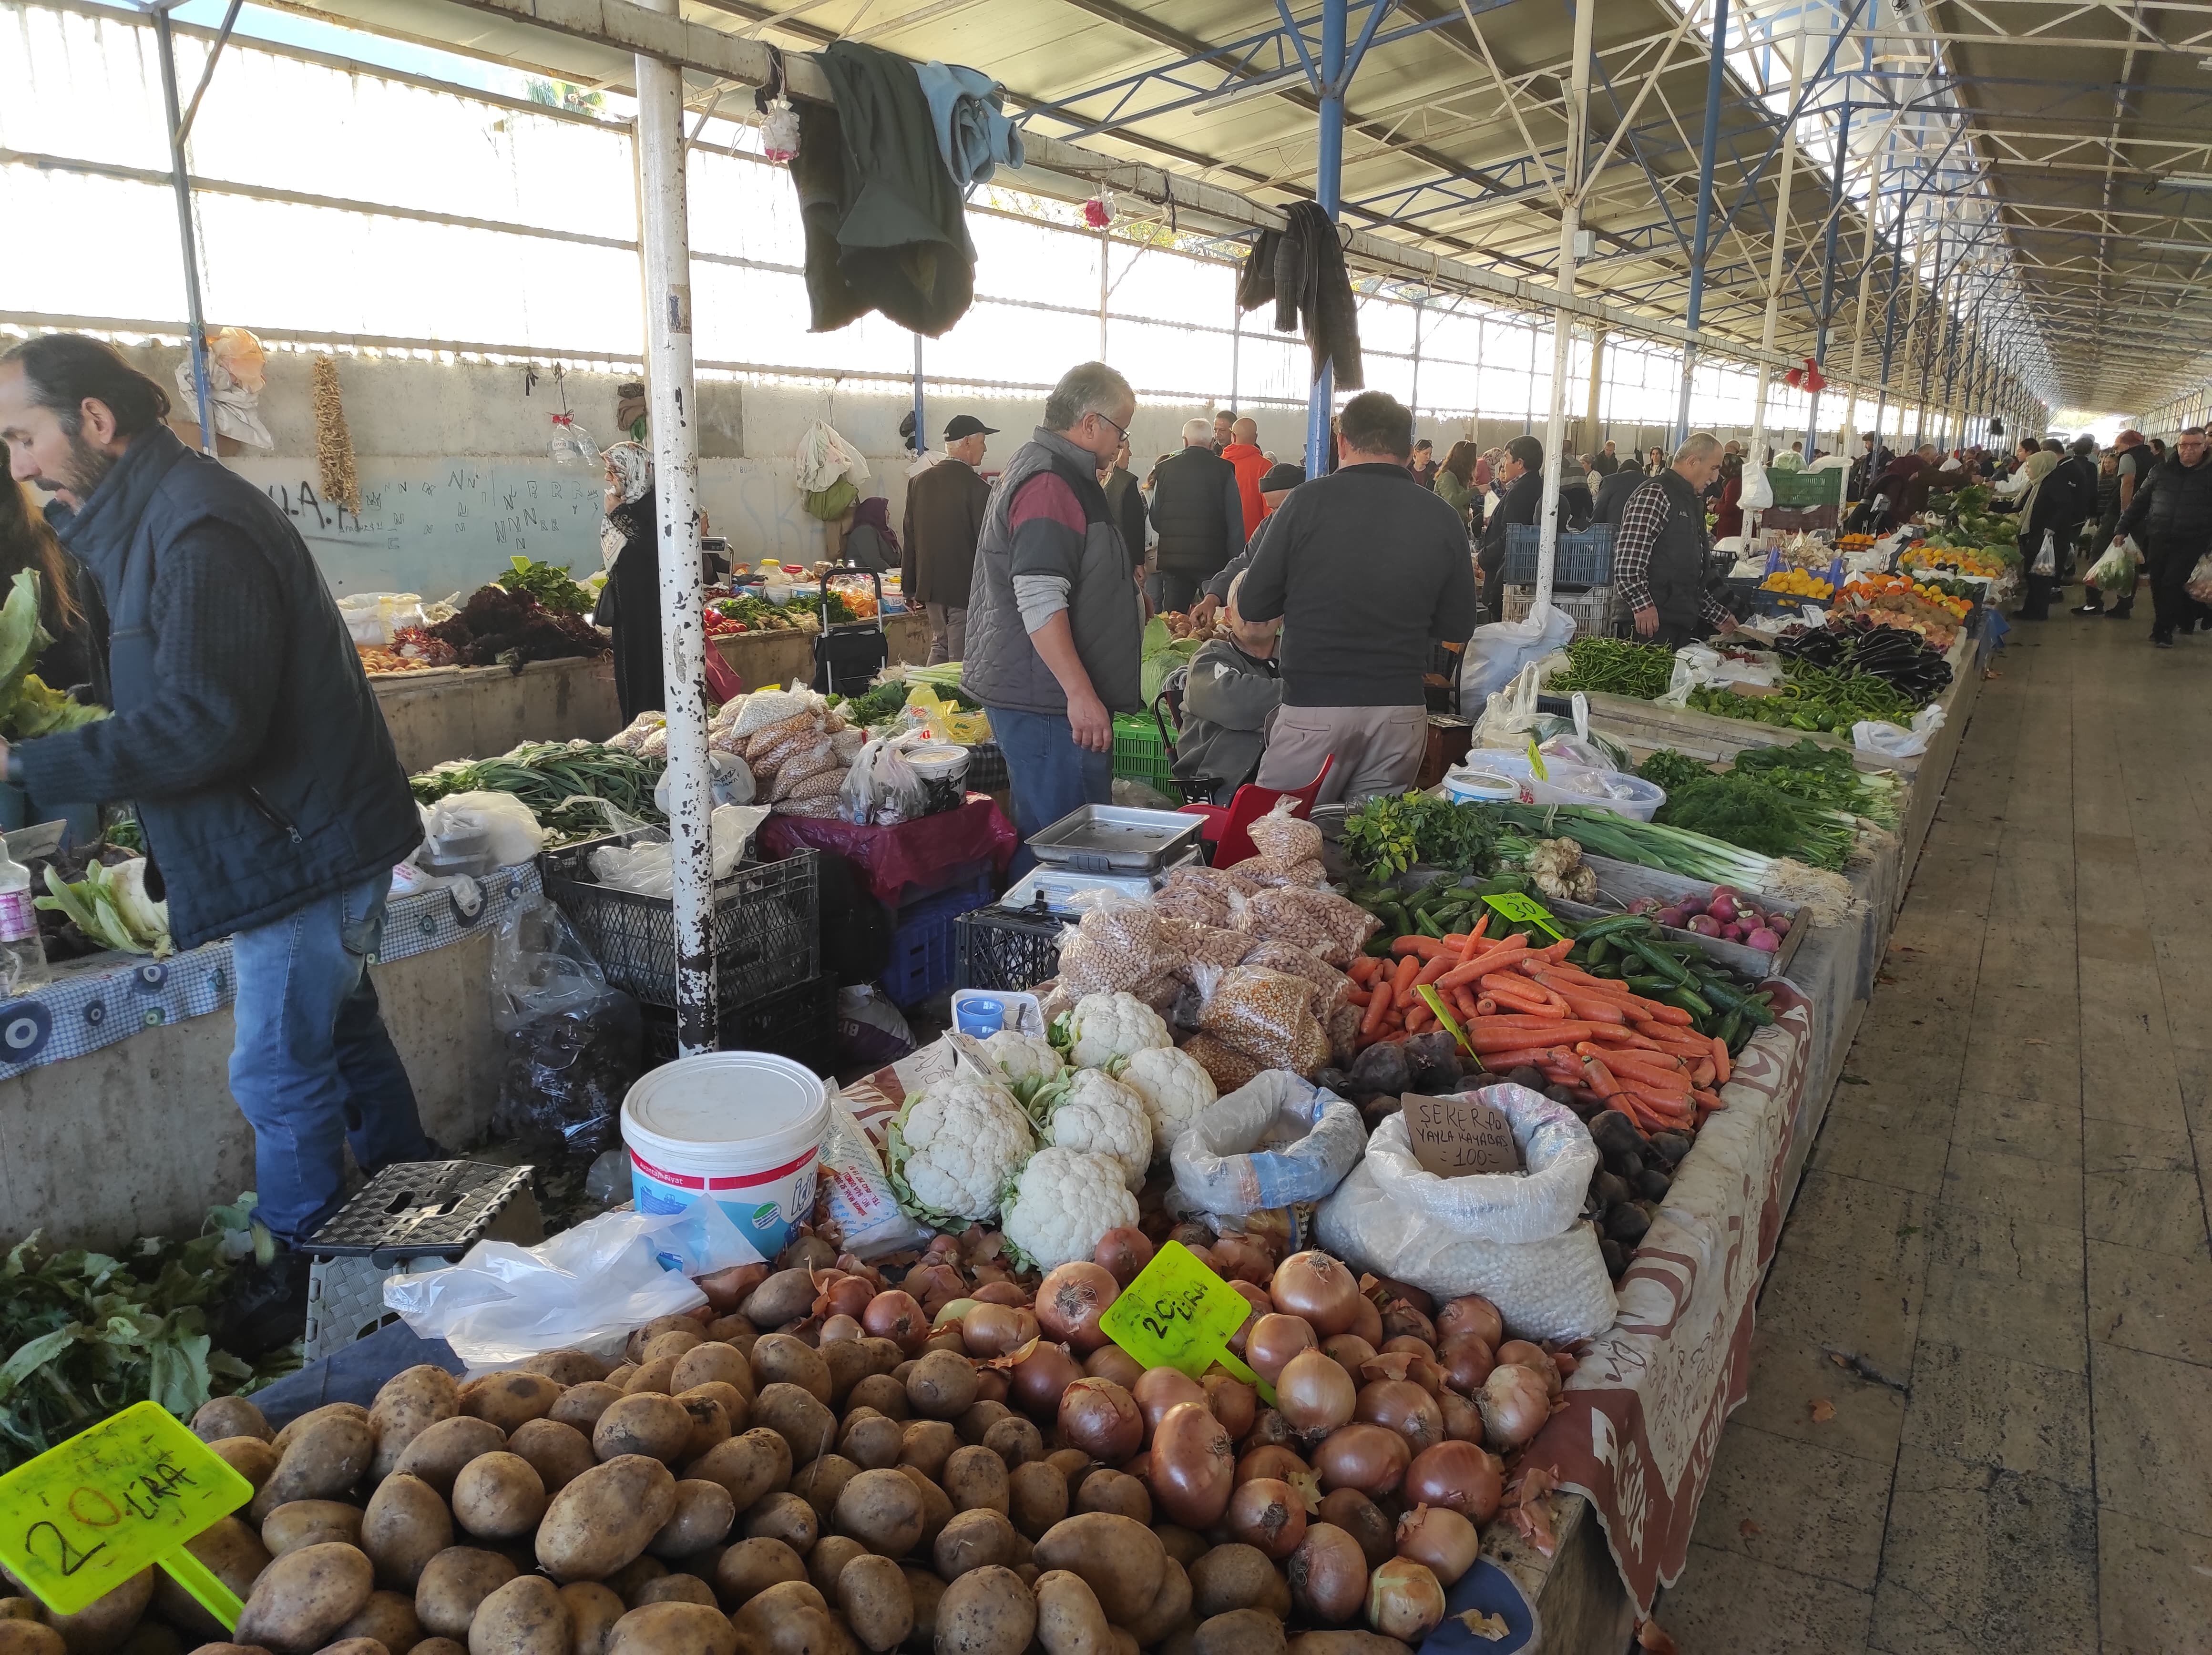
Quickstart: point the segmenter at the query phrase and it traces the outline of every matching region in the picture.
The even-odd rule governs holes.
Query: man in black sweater
[[[1235,466],[1210,449],[1211,428],[1206,421],[1193,419],[1183,425],[1183,449],[1156,467],[1150,517],[1158,541],[1152,597],[1158,609],[1186,612],[1206,585],[1245,544],[1243,503]]]
[[[1239,611],[1250,622],[1283,619],[1283,700],[1256,779],[1261,786],[1291,791],[1310,784],[1332,755],[1336,761],[1317,797],[1322,803],[1404,791],[1417,777],[1426,742],[1427,719],[1423,677],[1434,642],[1464,643],[1476,623],[1476,591],[1464,525],[1450,506],[1414,481],[1409,470],[1413,420],[1407,409],[1382,391],[1352,397],[1340,414],[1339,470],[1298,486],[1267,524],[1238,592]]]

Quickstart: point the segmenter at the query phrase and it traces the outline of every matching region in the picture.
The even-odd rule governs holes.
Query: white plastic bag
[[[2135,582],[2136,565],[2125,543],[2115,542],[2085,577],[2085,584],[2103,591],[2131,591]],[[2191,584],[2197,578],[2192,574]]]
[[[543,847],[545,834],[532,811],[515,796],[503,792],[477,791],[447,795],[429,805],[418,807],[427,840],[443,840],[456,834],[482,833],[487,835],[495,864],[505,868],[529,862]]]
[[[2039,578],[2056,576],[2056,547],[2053,531],[2046,530],[2029,573]]]
[[[831,1243],[864,1260],[924,1246],[933,1232],[902,1211],[874,1146],[842,1098],[831,1098],[829,1125],[818,1154],[822,1172],[817,1201],[820,1226]]]
[[[841,477],[848,477],[856,485],[867,482],[871,474],[866,460],[859,452],[825,421],[815,420],[802,434],[797,448],[797,486],[803,494],[817,494],[830,488]]]
[[[708,757],[710,770],[710,795],[712,807],[751,804],[757,796],[757,783],[752,773],[742,759],[728,752],[709,749]],[[654,789],[654,804],[665,817],[671,813],[671,773],[664,771]]]
[[[1885,721],[1859,721],[1851,727],[1855,749],[1890,761],[1923,755],[1935,731],[1942,727],[1945,720],[1942,707],[1931,704],[1917,714],[1909,730]]]
[[[1490,694],[1506,687],[1526,665],[1565,646],[1575,635],[1575,622],[1565,612],[1553,606],[1540,620],[1534,614],[1520,621],[1487,624],[1476,627],[1464,652],[1459,676],[1460,706],[1464,707],[1482,704]]]
[[[869,739],[853,762],[838,792],[838,815],[843,820],[862,825],[890,825],[913,820],[927,813],[927,791],[918,773],[902,755],[906,748],[927,740],[925,733],[918,731]]]
[[[2185,590],[2189,597],[2200,603],[2212,603],[2212,553],[2198,559],[2187,579]]]
[[[357,647],[389,647],[395,633],[402,628],[425,624],[420,594],[378,592],[343,595],[337,601],[352,640]]]
[[[1358,1161],[1363,1150],[1364,1125],[1353,1105],[1286,1070],[1270,1070],[1204,1109],[1176,1140],[1170,1158],[1176,1188],[1191,1207],[1224,1218],[1322,1200],[1337,1187]]]
[[[673,894],[671,841],[664,835],[626,846],[604,846],[592,852],[591,869],[598,884],[640,894],[666,898]],[[718,882],[728,877],[742,860],[746,846],[769,812],[765,807],[721,805],[714,809],[709,819],[713,879]]]
[[[1743,470],[1739,506],[1743,512],[1761,511],[1773,508],[1775,501],[1771,483],[1765,467],[1747,464]]]
[[[611,1353],[633,1329],[659,1316],[686,1312],[707,1301],[691,1276],[762,1260],[759,1254],[714,1200],[702,1200],[673,1215],[614,1210],[580,1223],[531,1248],[495,1240],[477,1243],[459,1263],[445,1269],[387,1278],[383,1300],[421,1338],[445,1338],[471,1367],[507,1365],[547,1350],[568,1348]]]
[[[1600,1155],[1585,1127],[1570,1109],[1526,1088],[1500,1083],[1480,1094],[1504,1112],[1528,1173],[1444,1179],[1423,1168],[1412,1150],[1403,1115],[1388,1117],[1370,1139],[1365,1155],[1316,1214],[1320,1244],[1354,1267],[1407,1282],[1441,1300],[1478,1292],[1496,1304],[1510,1332],[1538,1341],[1593,1337],[1612,1325],[1617,1305],[1595,1229],[1579,1214]]]

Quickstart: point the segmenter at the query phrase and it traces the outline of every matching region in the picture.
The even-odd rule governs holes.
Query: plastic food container
[[[1545,760],[1545,776],[1538,778],[1526,753],[1483,749],[1468,764],[1514,779],[1519,801],[1525,803],[1577,805],[1607,810],[1635,820],[1650,821],[1666,801],[1664,791],[1633,774],[1574,765],[1562,761]]]
[[[1454,803],[1510,803],[1521,798],[1519,779],[1488,764],[1486,761],[1447,773],[1442,782],[1446,797]]]
[[[924,814],[935,814],[959,808],[965,801],[965,779],[969,762],[969,749],[956,743],[931,742],[904,748],[902,755],[923,784],[926,803]]]
[[[981,1039],[1002,1031],[1006,1025],[1006,1009],[1003,1003],[993,998],[975,997],[963,1000],[954,1009],[956,1026],[960,1033]]]
[[[768,1053],[722,1051],[679,1058],[641,1076],[627,1094],[621,1113],[622,1133],[631,1162],[634,1201],[640,1211],[678,1212],[703,1197],[713,1198],[765,1259],[773,1259],[814,1208],[820,1147],[830,1120],[828,1094],[821,1079],[795,1061]]]

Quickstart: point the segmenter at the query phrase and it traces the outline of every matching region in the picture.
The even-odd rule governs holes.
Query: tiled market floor
[[[2205,1218],[2212,1159],[2212,637],[2154,652],[2146,624],[2066,617],[2017,628],[1982,697],[1899,922],[1886,967],[1814,1150],[1761,1300],[1750,1397],[1729,1423],[1685,1574],[1656,1610],[1684,1653],[2194,1655],[2212,1652],[2212,1262]]]

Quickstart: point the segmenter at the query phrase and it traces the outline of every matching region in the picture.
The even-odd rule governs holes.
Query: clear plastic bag
[[[1297,801],[1287,797],[1279,799],[1268,812],[1249,824],[1247,833],[1260,857],[1283,869],[1307,862],[1317,862],[1322,856],[1323,840],[1321,830],[1310,821],[1294,815]]]
[[[2046,530],[2029,572],[2033,575],[2039,578],[2056,576],[2056,544],[2053,531]]]
[[[1459,705],[1466,707],[1486,702],[1489,696],[1505,688],[1524,668],[1565,646],[1575,635],[1576,623],[1564,610],[1553,606],[1540,619],[1534,614],[1520,621],[1487,624],[1475,627],[1464,654],[1459,675]]]
[[[710,749],[708,755],[710,772],[710,795],[712,806],[751,804],[757,797],[755,779],[750,768],[737,756],[726,751]],[[665,817],[671,813],[671,775],[665,771],[654,787],[654,805]]]
[[[1242,965],[1222,971],[1202,963],[1190,967],[1189,976],[1200,995],[1200,1030],[1224,1041],[1269,1067],[1308,1075],[1325,1065],[1329,1058],[1328,1039],[1312,1009],[1313,988],[1304,979],[1260,967]]]
[[[542,898],[518,908],[503,921],[495,939],[491,972],[494,1025],[502,1035],[504,1050],[500,1089],[493,1112],[495,1130],[533,1145],[533,1153],[566,1154],[589,1160],[614,1145],[622,1102],[641,1070],[641,1019],[635,999],[607,985],[600,966],[552,901]]]
[[[1364,1148],[1364,1129],[1356,1107],[1331,1092],[1280,1070],[1258,1073],[1200,1112],[1176,1141],[1170,1159],[1177,1191],[1190,1206],[1219,1218],[1325,1199],[1358,1161]]]
[[[1330,890],[1288,886],[1257,890],[1247,899],[1241,926],[1258,936],[1307,948],[1328,963],[1340,967],[1350,966],[1381,921]]]
[[[836,791],[837,815],[857,825],[890,825],[916,819],[927,813],[927,788],[918,773],[902,755],[899,737],[870,739],[861,749]]]
[[[2117,543],[2112,545],[2085,577],[2085,584],[2106,591],[2132,589],[2136,576],[2136,563],[2123,545]],[[2192,573],[2191,584],[2195,584],[2197,576]]]
[[[427,840],[443,841],[457,835],[483,834],[488,840],[494,866],[513,866],[531,861],[543,847],[545,834],[531,809],[513,794],[477,791],[447,795],[428,806],[418,807]]]
[[[591,870],[598,884],[641,895],[665,898],[672,896],[672,853],[670,838],[658,830],[647,830],[653,835],[624,846],[604,846],[592,852]],[[763,806],[718,805],[709,817],[712,878],[718,882],[728,877],[743,859],[746,846],[769,812]]]
[[[1063,931],[1060,966],[1061,984],[1076,996],[1133,991],[1181,967],[1185,961],[1161,926],[1161,916],[1151,905],[1108,891],[1085,913],[1079,924]]]
[[[2197,560],[2186,582],[2185,590],[2191,598],[2200,603],[2212,603],[2212,553]]]

